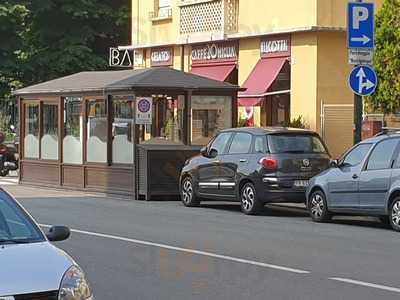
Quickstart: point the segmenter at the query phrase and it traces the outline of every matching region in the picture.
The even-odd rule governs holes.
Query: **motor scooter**
[[[0,133],[0,177],[4,177],[8,175],[10,171],[14,171],[18,169],[18,162],[19,158],[18,151],[15,145],[7,145],[4,143],[5,139],[5,135],[4,133]],[[11,127],[12,131],[15,128]]]

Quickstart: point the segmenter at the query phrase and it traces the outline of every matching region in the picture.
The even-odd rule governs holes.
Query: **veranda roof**
[[[168,67],[151,68],[136,70],[112,71],[96,71],[82,72],[27,87],[14,91],[13,94],[17,96],[45,94],[63,94],[87,92],[101,92],[136,89],[149,89],[160,90],[164,89],[185,90],[195,90],[199,91],[216,90],[231,92],[240,90],[240,87],[235,85],[176,70]]]

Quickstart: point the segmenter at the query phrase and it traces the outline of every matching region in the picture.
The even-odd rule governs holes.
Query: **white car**
[[[92,291],[84,273],[74,260],[61,250],[54,246],[49,242],[62,241],[69,237],[70,231],[67,227],[59,226],[52,227],[46,235],[41,230],[29,214],[4,190],[0,189],[0,300],[93,300]]]

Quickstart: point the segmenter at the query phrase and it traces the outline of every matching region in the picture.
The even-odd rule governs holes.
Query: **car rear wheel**
[[[181,190],[181,199],[183,204],[188,207],[195,207],[200,205],[200,201],[195,194],[193,182],[191,178],[187,177],[182,181]]]
[[[400,197],[396,197],[398,198],[395,198],[391,206],[389,220],[391,225],[394,230],[400,232]]]
[[[314,222],[319,222],[321,223],[330,221],[332,216],[328,210],[327,203],[325,195],[322,191],[318,190],[314,192],[313,192],[309,200],[308,207],[309,212],[311,217]]]
[[[253,215],[258,214],[261,210],[263,206],[261,202],[259,200],[257,196],[256,190],[253,184],[251,183],[247,183],[242,187],[240,195],[241,199],[241,211],[247,215]]]

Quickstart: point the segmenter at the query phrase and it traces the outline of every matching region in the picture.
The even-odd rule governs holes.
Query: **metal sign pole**
[[[362,138],[362,122],[363,104],[363,100],[362,96],[355,94],[354,95],[354,122],[355,126],[354,131],[354,144],[356,144],[360,142]],[[362,0],[356,0],[356,2],[362,2]]]
[[[356,144],[360,142],[362,138],[362,124],[363,104],[363,97],[356,94],[354,94],[354,120],[355,124],[354,137],[354,144]]]
[[[137,165],[138,161],[136,158],[137,137],[136,132],[136,93],[134,92],[132,93],[133,109],[133,117],[132,115],[133,121],[133,129],[132,136],[133,150],[132,148],[133,154],[133,162],[132,166],[133,178],[133,190],[132,188],[133,194],[133,200],[137,200],[137,172]]]

